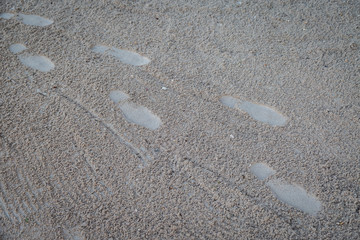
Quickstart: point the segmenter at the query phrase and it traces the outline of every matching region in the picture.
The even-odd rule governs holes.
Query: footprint
[[[29,67],[42,72],[48,72],[54,68],[55,66],[51,61],[50,59],[44,56],[40,56],[24,55],[20,55],[19,58],[22,64]]]
[[[129,95],[121,91],[117,90],[115,91],[111,91],[109,96],[112,101],[117,104],[125,118],[128,121],[147,128],[151,130],[154,130],[160,127],[162,123],[160,118],[153,113],[147,108],[143,106],[135,104],[135,103],[128,101]]]
[[[126,119],[129,121],[147,128],[153,130],[157,129],[161,124],[161,122],[160,118],[155,115],[148,109],[146,107],[140,106],[134,103],[130,102],[124,102],[119,104],[119,107],[123,113]]]
[[[317,213],[322,209],[322,205],[320,201],[314,196],[308,193],[301,186],[290,184],[276,179],[274,180],[269,180],[266,184],[271,190],[277,199],[284,203],[289,205],[311,215],[316,216]],[[267,165],[263,163],[256,163],[250,167],[250,171],[259,179],[264,180],[277,172],[271,168]]]
[[[50,25],[53,23],[53,20],[48,19],[37,15],[32,15],[18,14],[17,20],[19,20],[23,23],[27,25],[43,27]],[[8,20],[15,16],[11,13],[1,13],[0,15],[0,19],[1,18]]]
[[[287,123],[287,118],[277,111],[270,107],[253,103],[245,101],[229,96],[225,96],[221,97],[220,102],[224,105],[228,107],[238,109],[244,111],[250,115],[250,116],[256,120],[269,124],[273,126],[283,126]]]
[[[314,216],[321,210],[321,202],[311,195],[306,192],[301,186],[289,184],[285,182],[285,183],[278,180],[271,180],[265,184],[270,187],[275,196],[281,201],[291,206],[301,210],[305,212]]]
[[[116,104],[118,104],[118,103],[126,100],[130,98],[129,95],[121,91],[117,90],[113,91],[111,91],[109,97],[110,95],[110,99]]]
[[[36,26],[44,27],[52,24],[53,22],[53,20],[52,20],[38,16],[39,15],[31,15],[19,14],[17,19],[21,21],[25,24],[27,25]]]
[[[114,47],[109,47],[101,45],[96,45],[98,46],[93,47],[92,51],[96,53],[104,54],[108,54],[120,60],[121,62],[135,66],[140,66],[148,64],[151,60],[146,57],[141,56],[137,53],[125,50],[118,49]]]
[[[276,173],[276,171],[274,170],[266,164],[262,163],[257,163],[252,165],[251,164],[250,171],[260,180],[264,180],[270,176]]]
[[[12,44],[9,48],[12,53],[16,54],[21,52],[27,49],[26,46],[25,46],[22,44]]]
[[[0,15],[0,19],[1,18],[8,20],[11,19],[14,15],[15,14],[9,13],[1,13]]]
[[[35,55],[23,54],[22,55],[18,55],[18,58],[22,64],[26,66],[43,72],[47,72],[53,69],[54,69],[55,66],[50,59],[44,56]],[[12,53],[16,54],[21,52],[27,49],[25,45],[21,44],[14,44],[9,47],[9,48]]]

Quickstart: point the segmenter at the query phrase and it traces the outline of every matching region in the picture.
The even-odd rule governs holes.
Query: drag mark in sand
[[[321,210],[321,202],[319,201],[313,196],[307,193],[302,187],[295,185],[284,183],[278,180],[270,180],[266,185],[270,187],[275,196],[281,201],[304,212],[314,216]]]
[[[48,19],[43,17],[41,17],[37,15],[31,15],[19,14],[18,19],[19,20],[23,23],[27,25],[43,27],[50,25],[53,23],[53,20]]]
[[[271,205],[264,204],[263,200],[254,195],[248,191],[248,187],[244,180],[243,183],[229,179],[220,173],[215,170],[209,168],[198,163],[195,160],[189,159],[184,160],[177,163],[184,166],[185,171],[180,170],[179,174],[180,174],[187,179],[194,179],[186,183],[200,190],[205,192],[214,198],[219,203],[215,204],[218,206],[213,206],[214,210],[211,212],[216,212],[219,205],[228,206],[232,204],[231,201],[235,204],[239,203],[244,204],[244,200],[245,201],[253,202],[251,204],[259,207],[263,210],[260,211],[265,211],[272,215],[273,218],[281,221],[284,225],[288,225],[290,226],[289,222],[284,219],[284,216],[271,208]],[[231,220],[226,224],[234,224],[235,222]]]
[[[125,50],[120,49],[113,47],[109,47],[101,45],[98,45],[92,48],[92,52],[103,54],[107,54],[112,56],[120,60],[121,62],[135,66],[140,66],[148,64],[150,61],[150,59],[146,57],[142,56],[137,53]]]
[[[243,101],[239,99],[229,96],[225,96],[221,97],[220,102],[224,105],[228,107],[238,109],[247,113],[253,118],[258,121],[260,121],[269,124],[273,126],[283,126],[287,123],[287,118],[277,111],[270,107],[253,103],[247,101]]]
[[[124,144],[128,147],[129,147],[132,152],[141,160],[143,165],[145,166],[149,165],[147,160],[152,161],[152,159],[148,154],[144,153],[138,148],[135,146],[129,141],[128,141],[114,130],[112,126],[106,123],[94,113],[77,101],[59,92],[58,91],[59,96],[63,98],[69,102],[75,105],[81,109],[86,113],[93,119],[97,121],[111,133],[115,138],[119,140],[120,143]]]
[[[129,101],[126,101],[129,99],[129,95],[119,90],[115,90],[110,92],[109,96],[112,101],[117,104],[124,116],[127,121],[131,122],[149,129],[154,130],[160,127],[162,123],[160,118],[153,113],[147,108]]]

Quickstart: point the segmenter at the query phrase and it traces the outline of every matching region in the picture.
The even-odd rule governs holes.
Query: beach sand
[[[360,217],[360,117],[359,113],[360,89],[360,1],[304,1],[119,1],[34,1],[2,0],[0,6],[0,95],[1,142],[0,147],[0,238],[8,239],[359,239]]]

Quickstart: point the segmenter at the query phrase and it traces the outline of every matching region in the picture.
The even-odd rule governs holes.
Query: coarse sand
[[[90,1],[0,0],[0,122],[0,239],[356,239],[360,239],[360,70],[360,0],[241,1],[225,0],[134,1],[112,0]]]

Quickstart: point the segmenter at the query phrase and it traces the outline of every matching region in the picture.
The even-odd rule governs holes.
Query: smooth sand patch
[[[115,90],[110,92],[109,96],[112,101],[117,104],[118,103],[126,100],[130,98],[131,97],[127,94],[119,90]]]
[[[31,15],[19,14],[18,19],[19,20],[23,23],[27,25],[43,27],[50,25],[55,21],[36,15]]]
[[[305,212],[312,215],[315,215],[321,210],[322,206],[320,201],[310,194],[306,192],[306,190],[299,186],[291,184],[285,183],[279,180],[270,180],[267,184],[273,192],[276,197],[281,201],[287,204]]]
[[[150,59],[141,55],[137,53],[112,47],[108,47],[101,45],[97,45],[91,50],[96,53],[107,54],[112,56],[120,60],[121,62],[135,66],[141,66],[150,63]]]
[[[287,123],[287,118],[273,108],[268,106],[257,104],[251,102],[245,101],[229,96],[223,96],[220,100],[222,104],[231,108],[235,108],[244,111],[250,115],[253,119],[266,123],[273,126],[283,126]]]
[[[256,163],[252,165],[251,164],[250,171],[260,180],[264,180],[270,176],[276,173],[277,172],[266,164],[264,163]]]
[[[151,130],[154,130],[160,127],[161,123],[161,122],[160,118],[153,113],[147,108],[143,106],[141,106],[131,102],[125,102],[119,104],[119,107],[127,120],[130,122],[134,123],[147,128]]]
[[[0,15],[0,19],[1,18],[8,20],[11,19],[14,15],[15,14],[9,13],[1,13]]]
[[[28,48],[25,47],[27,46],[25,46],[22,44],[12,44],[9,48],[11,52],[15,54],[20,53]]]
[[[55,66],[50,59],[44,56],[38,56],[24,55],[20,55],[19,58],[22,64],[29,67],[42,72],[48,72],[53,69],[54,69]]]

